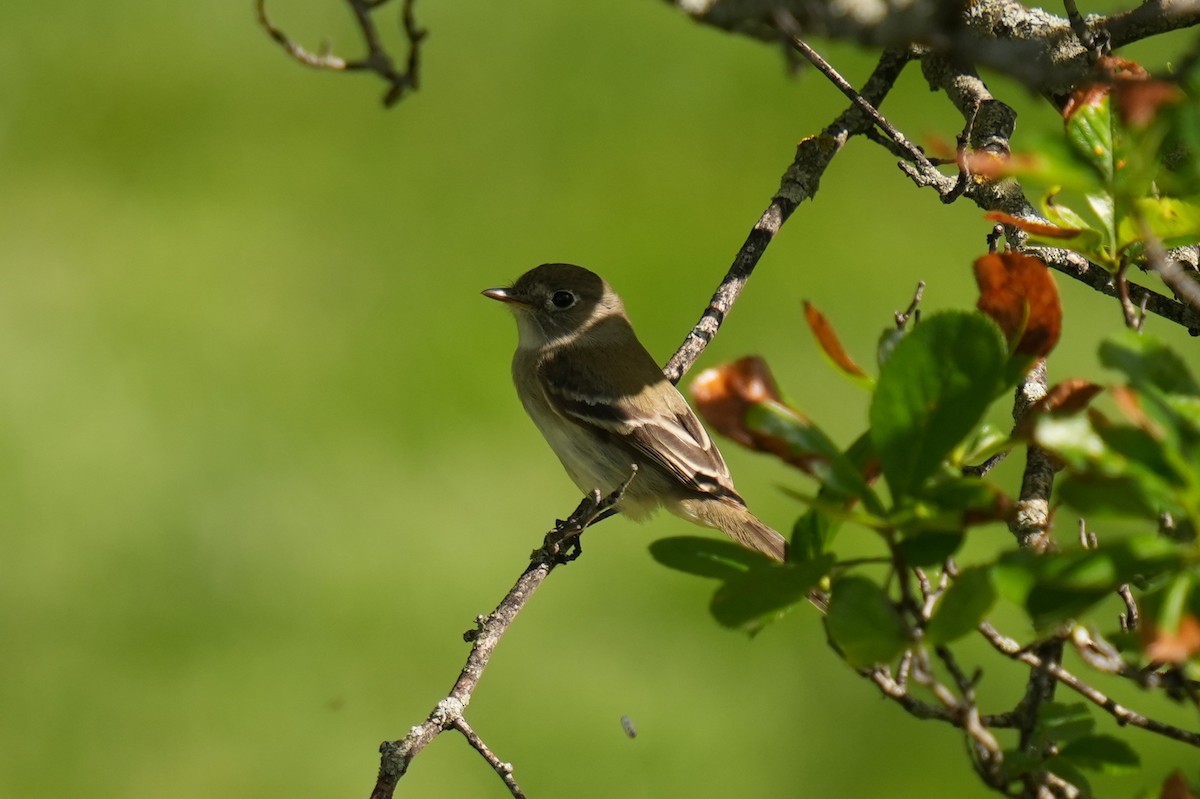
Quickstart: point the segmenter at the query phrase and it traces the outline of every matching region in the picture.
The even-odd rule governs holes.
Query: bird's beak
[[[528,301],[514,294],[510,288],[491,288],[480,292],[486,297],[503,302],[520,305],[529,305]]]

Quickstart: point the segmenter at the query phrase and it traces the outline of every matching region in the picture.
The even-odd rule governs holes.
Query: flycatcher
[[[517,319],[519,338],[511,369],[520,401],[581,491],[611,491],[628,478],[635,463],[639,470],[617,507],[622,513],[639,522],[661,507],[693,523],[721,530],[743,545],[782,562],[787,548],[783,537],[752,515],[735,489],[726,462],[684,398],[668,380],[635,335],[620,298],[599,276],[582,267],[566,264],[543,264],[522,275],[512,287],[484,290],[483,295],[507,303]]]

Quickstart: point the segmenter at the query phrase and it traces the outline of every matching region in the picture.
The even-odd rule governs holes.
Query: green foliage
[[[871,436],[880,457],[889,488],[895,498],[911,497],[968,433],[973,430],[993,400],[1004,389],[1003,368],[1007,358],[1005,342],[998,328],[981,314],[943,313],[927,318],[896,346],[881,370],[870,408]]]
[[[1176,535],[1192,539],[1200,519],[1200,388],[1180,357],[1152,336],[1127,332],[1104,341],[1100,347],[1101,363],[1123,374],[1129,383],[1115,392],[1124,419],[1114,420],[1096,410],[1065,416],[1045,416],[1039,419],[1034,434],[1038,444],[1053,452],[1071,467],[1058,484],[1062,500],[1087,515],[1155,517],[1164,513],[1172,520]]]
[[[1043,141],[1036,153],[1014,157],[1009,170],[1028,184],[1042,186],[1041,211],[1054,227],[1010,220],[1027,231],[1036,243],[1070,249],[1114,270],[1140,255],[1143,243],[1151,237],[1166,248],[1194,242],[1200,237],[1200,215],[1194,159],[1167,168],[1165,164],[1180,159],[1165,157],[1186,143],[1194,146],[1198,135],[1196,108],[1164,83],[1142,77],[1086,84],[1075,93],[1065,113],[1063,138]],[[1082,200],[1086,215],[1062,202],[1061,192]]]
[[[904,619],[893,605],[885,589],[868,578],[857,576],[846,576],[834,582],[825,621],[828,632],[835,645],[839,647],[848,664],[857,668],[864,668],[896,658],[906,647],[910,639],[910,632]]]
[[[929,621],[926,631],[927,641],[936,645],[949,643],[972,633],[991,610],[998,596],[990,569],[977,567],[963,571],[949,587]]]
[[[1029,329],[1031,303],[1039,303],[1040,324],[1054,330],[1060,321],[1056,293],[1027,280],[1027,295],[1004,279],[980,281],[981,291],[994,291],[979,306],[1003,321],[1004,330],[982,312],[931,313],[910,331],[889,330],[882,338],[878,379],[857,381],[870,388],[867,429],[844,452],[804,414],[773,399],[750,405],[743,422],[758,446],[800,467],[820,485],[816,495],[792,492],[810,505],[794,524],[788,562],[783,565],[732,555],[726,545],[690,538],[654,545],[655,557],[668,566],[722,580],[709,608],[720,624],[754,633],[806,598],[826,603],[825,628],[831,645],[849,667],[860,670],[930,662],[930,654],[951,664],[948,647],[977,632],[1001,603],[1020,609],[1038,637],[1067,636],[1074,625],[1111,624],[1095,611],[1120,591],[1137,591],[1147,634],[1112,636],[1130,663],[1146,669],[1178,663],[1180,679],[1195,679],[1200,645],[1200,553],[1194,539],[1200,519],[1200,387],[1178,354],[1153,337],[1126,331],[1099,344],[1099,361],[1125,381],[1106,390],[1118,414],[1104,413],[1097,407],[1104,388],[1076,379],[1032,409],[1010,437],[982,423],[994,400],[1015,388],[1027,359],[1013,348]],[[1010,546],[963,569],[950,563],[976,525],[1013,521],[1014,502],[999,486],[965,468],[999,452],[1037,444],[1062,464],[1055,499],[1089,517],[1114,517],[1141,524],[1140,531],[1059,544],[1046,553]],[[1001,774],[1015,782],[1047,770],[1088,792],[1094,775],[1125,775],[1140,768],[1139,755],[1123,739],[1095,731],[1095,721],[1084,704],[1043,703],[1027,745],[1003,750]],[[879,557],[848,557],[834,535],[845,524],[872,532]],[[1080,116],[1076,147],[1111,148],[1102,109]],[[919,572],[920,595],[909,576],[913,568],[941,569],[941,587]],[[817,334],[823,348],[838,340],[823,316]],[[1113,162],[1112,186],[1128,179]],[[835,368],[844,370],[851,357],[838,351]],[[890,565],[883,577],[870,569],[881,561]],[[1094,198],[1093,209],[1105,210],[1103,198]],[[874,483],[882,475],[887,496]]]

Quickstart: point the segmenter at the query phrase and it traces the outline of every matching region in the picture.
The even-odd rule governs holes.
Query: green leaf
[[[1137,333],[1133,331],[1124,331],[1102,342],[1099,350],[1100,360],[1104,366],[1124,373],[1135,387],[1152,386],[1170,394],[1200,395],[1200,388],[1182,358],[1158,339],[1150,335]]]
[[[852,497],[862,501],[866,511],[876,515],[884,515],[883,506],[856,466],[826,434],[812,422],[799,416],[786,407],[774,402],[765,402],[749,407],[744,422],[754,432],[783,441],[795,451],[811,457],[809,468],[812,473],[823,485],[832,489],[841,497]]]
[[[944,312],[928,316],[898,344],[882,368],[870,408],[871,434],[890,488],[896,498],[913,494],[979,421],[992,401],[1004,388],[1004,372],[1008,349],[997,325],[978,313]]]
[[[1144,616],[1153,622],[1151,626],[1168,634],[1174,634],[1178,632],[1192,593],[1194,579],[1191,574],[1184,572],[1174,576],[1163,586],[1146,595],[1140,602]]]
[[[1078,789],[1080,796],[1091,797],[1095,795],[1088,779],[1072,762],[1056,756],[1048,759],[1043,764],[1045,768]]]
[[[1081,768],[1113,775],[1128,774],[1137,771],[1140,766],[1140,758],[1130,745],[1123,740],[1110,735],[1094,735],[1080,738],[1070,742],[1060,750],[1059,758]]]
[[[971,633],[991,610],[997,598],[996,589],[992,582],[990,569],[983,567],[975,567],[964,570],[947,589],[937,606],[926,629],[926,637],[929,642],[936,645],[948,643]]]
[[[798,518],[793,527],[791,542],[788,551],[788,560],[799,563],[815,559],[824,553],[827,545],[832,536],[834,520],[827,514],[813,508]]]
[[[926,485],[920,493],[916,504],[924,508],[927,518],[916,526],[937,530],[940,522],[945,529],[959,529],[966,526],[1005,519],[1010,502],[1005,494],[995,485],[979,478],[955,475]]]
[[[909,644],[909,630],[883,589],[867,578],[858,576],[847,576],[836,581],[833,586],[826,620],[827,632],[840,649],[848,663],[855,668],[865,668],[875,664],[890,661],[901,653]]]
[[[1106,184],[1113,180],[1115,158],[1114,153],[1113,129],[1109,95],[1105,95],[1095,101],[1078,105],[1070,116],[1065,120],[1066,136],[1077,154],[1095,170]]]
[[[1090,734],[1096,723],[1085,703],[1074,703],[1046,702],[1039,707],[1037,732],[1042,742],[1054,742],[1061,744]]]
[[[997,585],[1005,595],[1023,604],[1036,628],[1043,630],[1068,619],[1077,617],[1111,595],[1121,584],[1154,578],[1185,563],[1182,552],[1177,545],[1154,534],[1134,536],[1104,544],[1098,549],[1051,553],[1039,555],[1025,551],[1011,552],[1001,555],[994,568]]]
[[[952,531],[938,530],[920,531],[907,536],[897,545],[908,566],[923,567],[934,566],[944,563],[963,543],[965,536],[964,532],[960,529]]]
[[[804,600],[811,591],[833,566],[834,558],[830,555],[824,555],[813,560],[798,564],[773,565],[754,569],[734,576],[718,589],[711,602],[710,611],[716,620],[723,626],[755,633],[794,605]]]
[[[1168,197],[1139,197],[1134,202],[1134,208],[1154,236],[1167,248],[1195,242],[1200,238],[1200,206],[1187,201]],[[1119,221],[1117,243],[1119,248],[1144,240],[1143,231],[1134,216],[1127,216]]]
[[[1086,199],[1091,209],[1102,225],[1104,243],[1112,246],[1116,239],[1116,232],[1117,218],[1114,200],[1111,194],[1104,192],[1099,193],[1087,193]],[[1112,258],[1105,252],[1105,259],[1111,262]]]
[[[664,566],[693,575],[728,580],[754,569],[773,563],[770,559],[729,540],[697,536],[680,536],[660,539],[651,543],[649,549],[653,558]]]
[[[1058,480],[1055,490],[1062,501],[1086,517],[1155,519],[1160,509],[1149,502],[1136,479],[1126,476],[1113,477],[1097,474],[1067,474]]]
[[[1057,202],[1058,191],[1050,191],[1045,194],[1041,201],[1042,210],[1047,219],[1059,227],[1079,230],[1088,229],[1092,227],[1081,215],[1068,206]]]
[[[890,357],[898,343],[906,337],[908,333],[908,329],[886,328],[882,333],[878,342],[876,356],[878,365],[882,367]]]

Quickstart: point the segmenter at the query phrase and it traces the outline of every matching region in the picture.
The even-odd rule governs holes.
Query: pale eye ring
[[[553,293],[550,299],[553,306],[558,309],[565,309],[570,307],[576,302],[577,298],[572,292],[565,290],[558,290]]]

